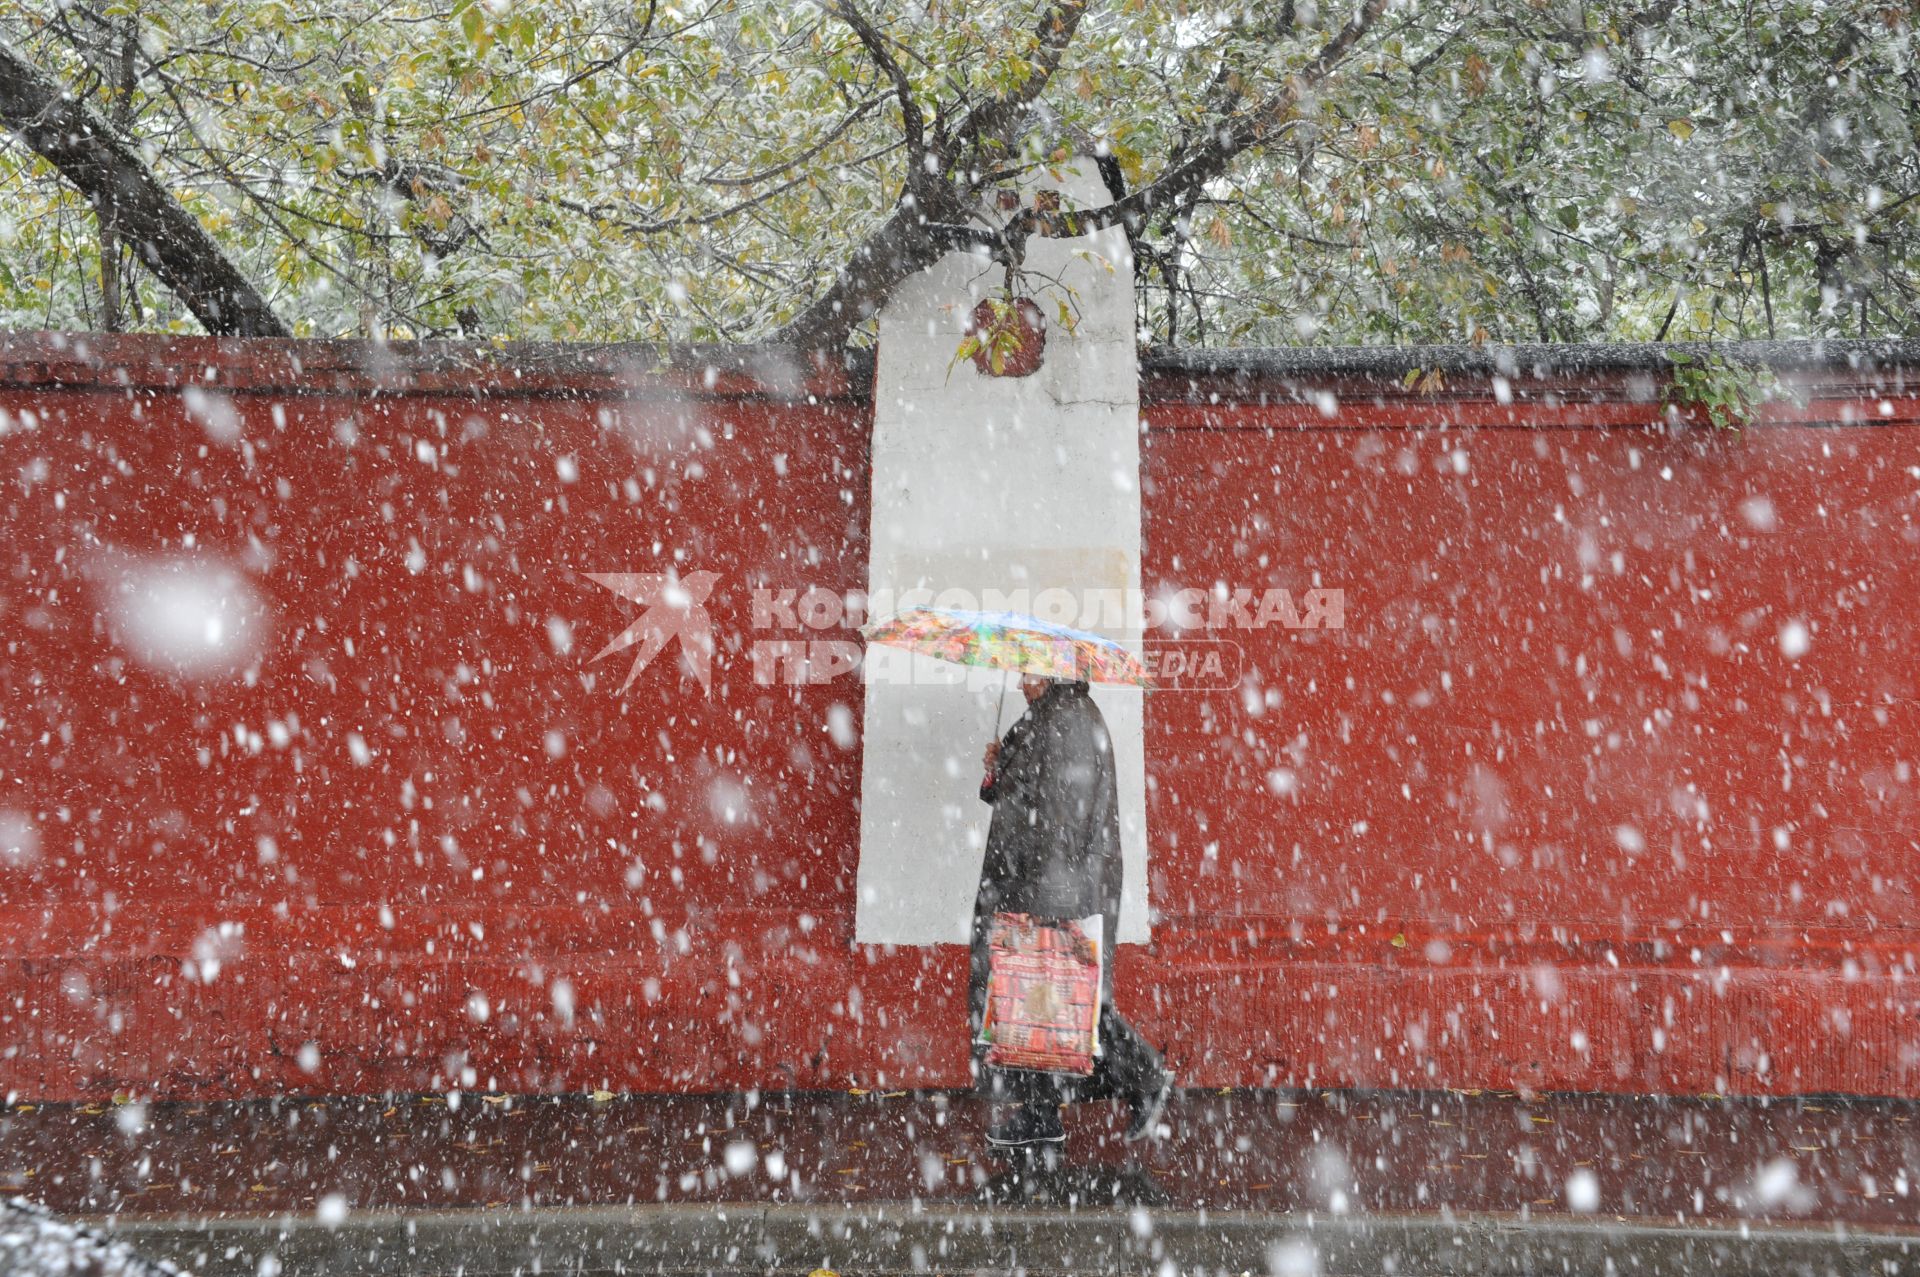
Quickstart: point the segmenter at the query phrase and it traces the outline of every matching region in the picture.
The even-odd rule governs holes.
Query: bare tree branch
[[[113,226],[117,235],[132,246],[135,257],[173,291],[209,332],[217,335],[288,337],[291,331],[200,223],[158,181],[131,144],[90,105],[66,94],[59,85],[8,47],[0,43],[0,124],[52,165],[88,197],[101,221]]]

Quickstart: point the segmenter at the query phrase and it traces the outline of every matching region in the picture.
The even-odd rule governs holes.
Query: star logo
[[[632,646],[639,646],[620,691],[627,690],[647,665],[676,636],[680,639],[685,662],[706,693],[711,694],[710,666],[714,645],[711,619],[704,605],[719,577],[715,572],[697,571],[682,577],[666,574],[587,573],[588,578],[645,609],[638,618],[590,659],[591,663]]]

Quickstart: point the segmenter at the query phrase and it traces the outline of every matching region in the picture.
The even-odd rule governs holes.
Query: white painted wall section
[[[1123,232],[1114,229],[1070,240],[1035,238],[1028,245],[1028,284],[1050,316],[1045,364],[1029,378],[993,378],[953,358],[972,307],[1004,285],[1004,268],[955,252],[899,289],[880,316],[873,439],[870,589],[874,620],[915,603],[997,606],[994,596],[1037,612],[1044,601],[1065,605],[1071,614],[1054,616],[1139,647],[1140,527],[1138,366],[1131,262]],[[1009,677],[990,671],[970,671],[894,649],[868,647],[856,937],[861,942],[918,945],[967,942],[990,811],[977,797],[982,751],[993,735],[997,700]],[[1119,940],[1144,943],[1149,937],[1145,871],[1143,693],[1134,688],[1094,689],[1115,742],[1126,884]],[[1090,160],[1066,168],[1060,185],[1069,207],[1099,207],[1111,199]],[[1074,331],[1062,328],[1055,314],[1055,297],[1066,297],[1077,313]],[[1006,725],[1025,708],[1016,686],[1006,694]],[[1114,603],[1104,616],[1080,611],[1083,599]]]

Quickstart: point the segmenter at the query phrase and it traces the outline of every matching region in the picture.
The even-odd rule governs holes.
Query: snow
[[[1761,1213],[1781,1212],[1790,1213],[1804,1213],[1812,1207],[1817,1199],[1812,1191],[1801,1182],[1799,1168],[1791,1158],[1781,1156],[1769,1160],[1756,1168],[1751,1178],[1749,1208]]]
[[[1308,1175],[1315,1199],[1335,1215],[1347,1213],[1351,1206],[1349,1194],[1355,1182],[1353,1172],[1344,1151],[1329,1143],[1316,1146],[1309,1160]]]
[[[1769,532],[1776,530],[1778,526],[1778,516],[1772,501],[1766,495],[1754,495],[1743,500],[1740,507],[1742,515],[1749,526],[1758,531]]]
[[[131,1136],[138,1135],[147,1129],[149,1114],[147,1105],[139,1102],[129,1102],[115,1107],[114,1113],[116,1126],[124,1134]]]
[[[182,555],[133,560],[113,574],[106,606],[122,641],[137,661],[158,672],[194,679],[231,678],[261,659],[270,629],[270,612],[257,591],[238,567],[211,555]]]
[[[29,813],[11,808],[0,808],[0,870],[22,870],[32,868],[40,859],[40,841],[38,828]]]
[[[828,735],[837,749],[851,750],[857,742],[857,733],[852,709],[845,704],[836,702],[828,709],[827,724]]]
[[[1320,1277],[1321,1269],[1317,1250],[1309,1241],[1299,1238],[1290,1238],[1272,1244],[1267,1251],[1267,1267],[1270,1277]]]
[[[204,983],[211,983],[219,977],[223,967],[239,959],[245,953],[244,926],[238,923],[224,921],[204,929],[196,938],[192,947],[192,957],[185,965],[185,975]]]
[[[717,776],[708,783],[707,796],[709,811],[727,826],[751,822],[753,815],[752,799],[746,787],[736,778],[729,776]]]
[[[13,1277],[183,1277],[180,1270],[168,1263],[142,1258],[122,1242],[102,1236],[89,1228],[63,1221],[32,1203],[0,1196],[0,1271]]]
[[[232,446],[240,441],[242,434],[241,418],[231,399],[223,394],[188,385],[181,392],[184,405],[190,417],[201,426],[210,441],[223,446]]]

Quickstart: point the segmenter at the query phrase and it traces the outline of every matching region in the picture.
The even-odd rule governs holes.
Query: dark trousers
[[[980,1064],[977,1088],[993,1100],[1038,1108],[1076,1101],[1122,1098],[1142,1102],[1157,1088],[1164,1070],[1161,1054],[1132,1027],[1109,1002],[1101,1007],[1099,1027],[1101,1054],[1095,1058],[1093,1072],[1085,1077],[1028,1070],[995,1068]]]

